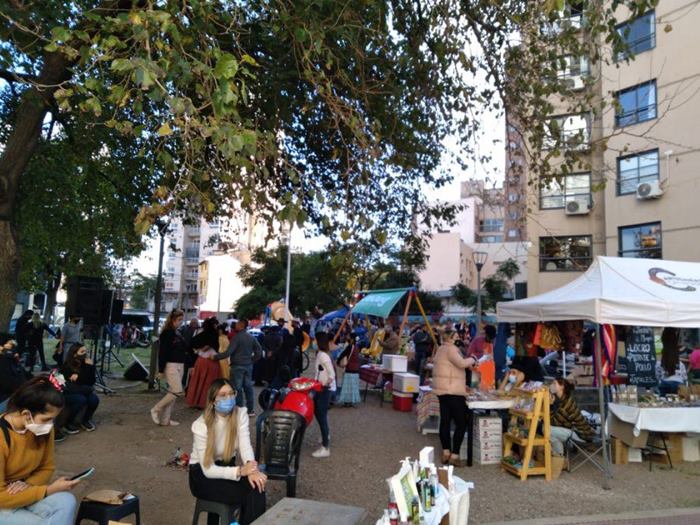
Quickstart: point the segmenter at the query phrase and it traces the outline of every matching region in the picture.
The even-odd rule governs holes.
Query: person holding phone
[[[329,334],[325,332],[317,332],[316,337],[318,349],[315,365],[316,367],[316,379],[322,384],[323,388],[314,398],[314,412],[320,428],[322,438],[321,443],[321,447],[311,454],[316,458],[325,458],[330,456],[329,440],[330,433],[328,419],[328,412],[331,395],[336,389],[336,377],[333,362],[330,356],[329,343]]]
[[[54,457],[54,421],[61,411],[64,405],[59,376],[53,375],[47,377],[37,377],[25,383],[10,397],[7,413],[0,415],[0,522],[4,525],[23,525],[41,523],[49,523],[53,525],[73,525],[77,508],[76,498],[70,492],[80,481],[72,481],[62,477],[51,482],[55,470]]]
[[[190,489],[194,497],[226,504],[241,506],[240,525],[245,525],[251,523],[265,512],[266,501],[265,496],[266,475],[259,471],[250,440],[249,419],[245,407],[236,407],[236,392],[231,382],[227,379],[219,378],[212,382],[207,395],[207,402],[203,414],[192,424],[193,448],[190,459],[189,476]]]

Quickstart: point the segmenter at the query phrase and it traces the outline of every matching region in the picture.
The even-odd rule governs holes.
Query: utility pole
[[[152,336],[148,384],[149,390],[155,390],[155,382],[158,365],[158,352],[159,348],[156,344],[159,332],[160,315],[161,311],[162,283],[162,277],[165,243],[165,239],[168,229],[168,224],[161,220],[157,220],[156,225],[160,239],[157,279],[154,300],[154,320]]]

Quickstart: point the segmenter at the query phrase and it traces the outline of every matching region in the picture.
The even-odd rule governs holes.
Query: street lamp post
[[[285,302],[284,306],[285,310],[285,321],[289,322],[290,320],[291,312],[289,307],[290,295],[291,271],[291,263],[292,233],[292,224],[290,221],[288,233],[287,258],[286,278],[285,295]]]
[[[481,271],[488,257],[488,252],[474,251],[472,254],[472,258],[477,270],[477,311],[476,316],[477,334],[481,330],[482,312],[481,289]]]
[[[168,231],[168,223],[162,220],[157,220],[156,223],[157,230],[160,237],[159,250],[158,269],[154,299],[154,321],[153,330],[151,338],[158,336],[161,308],[163,282],[163,262],[165,247],[165,238]],[[156,371],[158,364],[158,348],[152,339],[151,344],[150,366],[149,371],[148,385],[149,390],[155,390]]]

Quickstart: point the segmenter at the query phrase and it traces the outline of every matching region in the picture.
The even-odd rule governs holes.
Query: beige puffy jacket
[[[446,395],[444,394],[466,396],[466,378],[465,369],[471,367],[475,362],[472,358],[464,358],[457,347],[452,344],[443,344],[437,350],[434,357],[433,380],[432,384],[433,392],[437,395]]]

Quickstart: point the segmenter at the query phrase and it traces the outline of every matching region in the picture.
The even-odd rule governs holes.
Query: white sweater
[[[224,479],[236,481],[240,480],[240,467],[224,467],[213,464],[206,468],[203,464],[207,440],[207,429],[203,415],[194,421],[191,427],[193,435],[193,448],[189,464],[200,464],[205,477],[213,479]],[[254,460],[254,452],[250,441],[249,424],[249,418],[246,410],[237,408],[238,425],[237,442],[234,448],[234,453],[239,459],[242,464]],[[222,460],[226,441],[226,428],[228,424],[228,418],[217,415],[215,422],[215,455],[214,460]]]
[[[336,378],[335,369],[331,358],[328,353],[318,350],[315,363],[316,371],[316,378],[324,387],[328,387],[330,391],[336,391]]]

